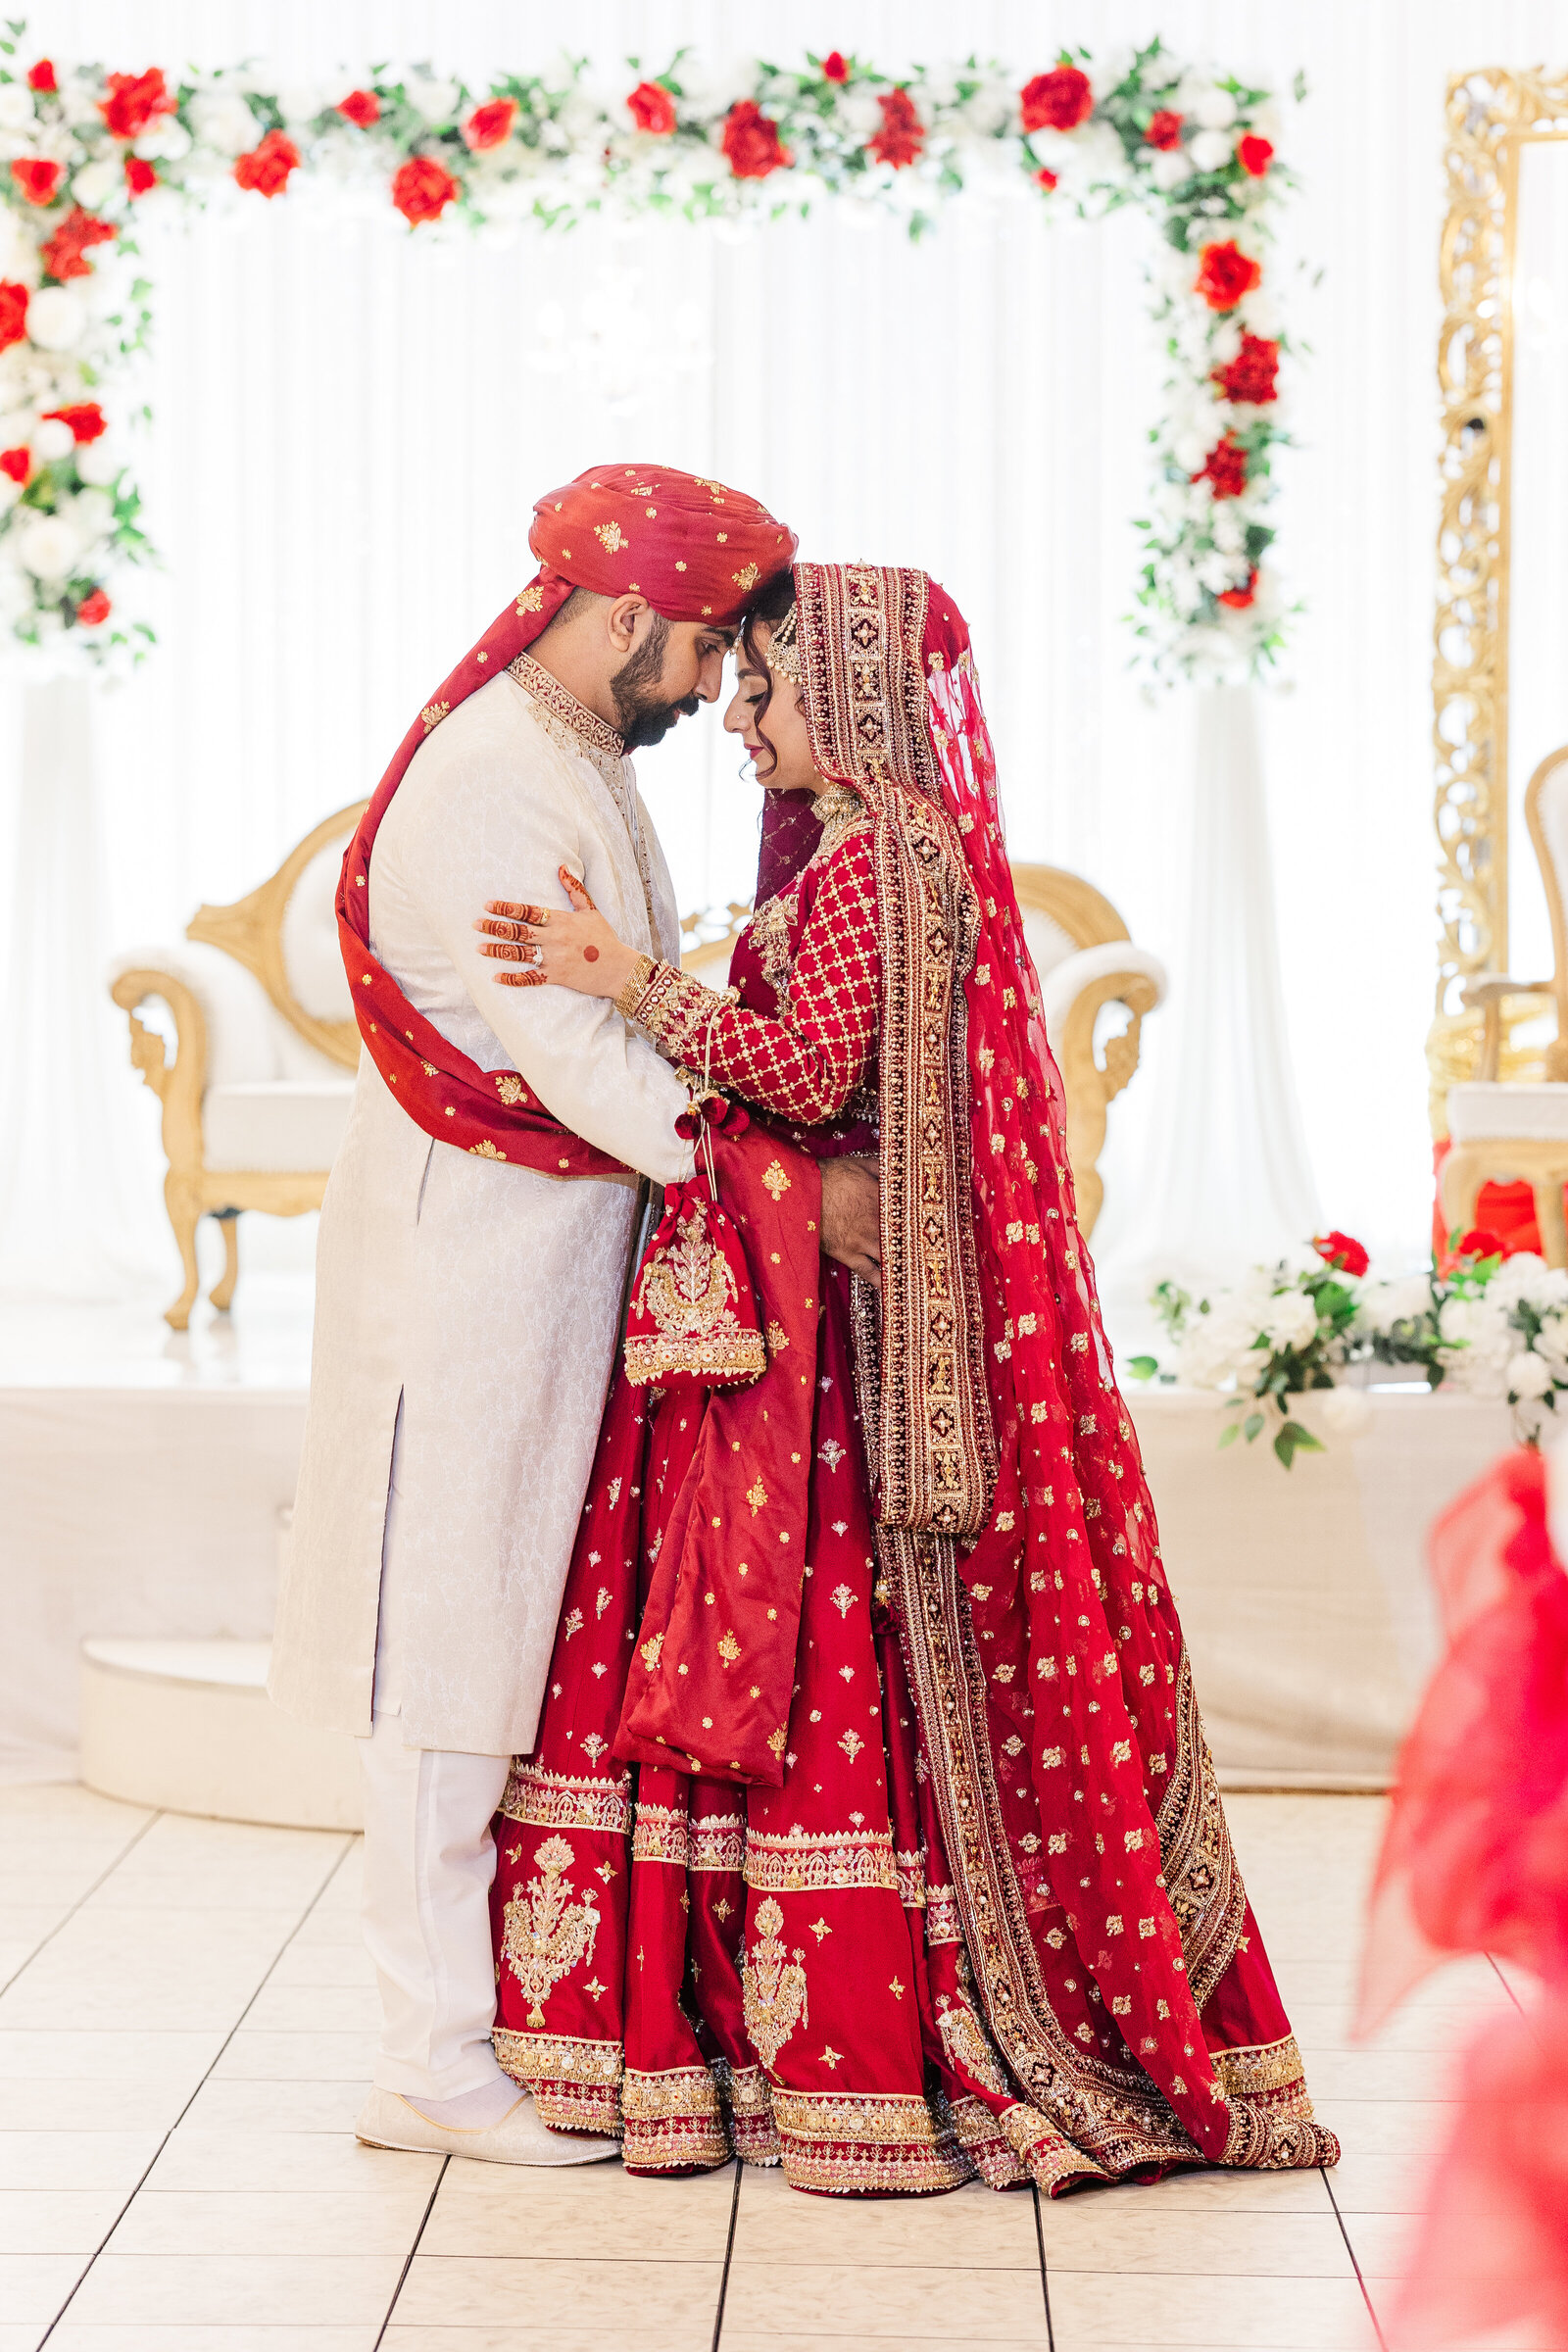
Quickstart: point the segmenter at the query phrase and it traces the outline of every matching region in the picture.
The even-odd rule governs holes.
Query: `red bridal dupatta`
[[[995,2186],[1152,2177],[1177,2165],[1312,2166],[1337,2160],[1337,2141],[1312,2121],[1300,2062],[1236,1866],[1132,1425],[1117,1389],[1074,1204],[1061,1096],[1001,832],[994,760],[961,615],[922,572],[806,564],[794,570],[807,711],[818,772],[857,795],[869,824],[878,989],[877,1111],[884,1226],[881,1293],[824,1268],[795,1682],[781,1788],[723,1768],[746,1681],[705,1664],[691,1773],[645,1764],[626,1728],[655,1670],[678,1714],[702,1648],[725,1656],[726,1600],[758,1567],[751,1516],[738,1507],[715,1536],[712,1578],[679,1655],[643,1619],[664,1544],[678,1536],[702,1410],[613,1392],[567,1593],[538,1750],[517,1765],[497,1828],[498,2053],[559,2128],[623,2129],[628,2167],[653,2170],[781,2156],[796,2185],[836,2190],[941,2188],[977,2172]],[[749,1442],[764,1438],[765,1383],[723,1399],[742,1494]],[[751,1005],[758,958],[743,937],[732,972]]]

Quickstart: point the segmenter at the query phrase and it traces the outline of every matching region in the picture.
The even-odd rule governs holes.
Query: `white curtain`
[[[979,0],[960,17],[930,0],[804,0],[765,39],[900,59],[975,48],[1036,71],[1063,42],[1148,37],[1285,87],[1304,68],[1312,94],[1288,120],[1287,159],[1301,178],[1277,266],[1293,335],[1312,350],[1293,378],[1295,452],[1278,510],[1282,570],[1306,605],[1250,761],[1242,711],[1211,711],[1217,755],[1196,782],[1191,706],[1145,697],[1127,666],[1136,533],[1160,360],[1143,317],[1141,219],[1053,230],[1030,209],[954,209],[926,241],[831,214],[734,242],[676,224],[630,238],[596,229],[490,249],[340,215],[304,193],[145,238],[158,314],[143,476],[167,570],[148,584],[162,644],[139,678],[98,703],[96,776],[46,808],[94,810],[63,899],[65,832],[35,823],[40,794],[7,707],[9,898],[32,927],[13,939],[11,1014],[72,1073],[44,1134],[28,1096],[27,1154],[70,1133],[87,1183],[80,1120],[101,1119],[103,1184],[158,1281],[172,1268],[157,1206],[156,1106],[122,1068],[95,1109],[100,964],[111,948],[177,936],[199,900],[237,897],[321,813],[368,790],[413,710],[520,578],[535,491],[619,450],[740,480],[790,517],[809,555],[918,561],[948,582],[970,616],[999,746],[1013,852],[1086,873],[1172,967],[1171,1004],[1146,1025],[1145,1068],[1113,1112],[1102,1257],[1129,1270],[1274,1246],[1322,1216],[1407,1260],[1422,1249],[1431,1194],[1423,1051],[1434,961],[1428,692],[1435,465],[1433,355],[1442,86],[1449,69],[1547,54],[1559,27],[1547,0],[1499,0],[1481,23],[1455,0],[1325,0],[1309,13],[1230,4]],[[267,56],[284,77],[401,54],[487,69],[546,62],[556,47],[549,12],[294,0],[56,0],[48,46],[121,65]],[[687,906],[747,891],[757,806],[712,719],[686,726],[643,767]],[[656,67],[682,41],[715,60],[763,35],[760,20],[710,0],[607,0],[570,32],[613,88],[629,53]],[[624,318],[636,367],[609,373],[589,354],[596,306]],[[8,1218],[5,1247],[49,1277],[60,1256]],[[95,856],[103,880],[97,914],[80,876]]]

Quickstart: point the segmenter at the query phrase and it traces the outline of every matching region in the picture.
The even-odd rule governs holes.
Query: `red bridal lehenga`
[[[576,1547],[535,1753],[516,1762],[496,1829],[497,2055],[556,2129],[622,2133],[628,2170],[677,2173],[742,2156],[816,2192],[935,2192],[968,2179],[1059,2189],[1197,2165],[1303,2168],[1337,2161],[1335,2137],[1313,2122],[1299,2057],[1236,1864],[1130,1419],[1116,1388],[1067,1168],[1062,1104],[1000,829],[993,758],[961,615],[921,572],[798,565],[795,631],[821,795],[781,874],[776,850],[722,998],[663,964],[643,981],[634,1015],[674,1056],[751,1111],[750,1131],[718,1150],[721,1200],[744,1234],[769,1362],[751,1388],[613,1385]],[[882,1294],[816,1253],[822,1156],[877,1152],[883,1188]],[[721,1272],[684,1262],[672,1288],[717,1330],[734,1308]],[[702,1244],[666,1215],[663,1251]]]

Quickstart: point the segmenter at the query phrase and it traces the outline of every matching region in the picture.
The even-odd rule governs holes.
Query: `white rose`
[[[175,115],[155,118],[148,128],[134,143],[134,153],[147,160],[180,161],[190,152],[192,144],[190,136]]]
[[[410,78],[405,85],[408,100],[429,124],[444,123],[452,119],[458,106],[461,95],[459,85],[452,81],[419,76]]]
[[[57,418],[39,418],[33,427],[29,438],[33,454],[40,464],[53,462],[70,456],[75,446],[74,436],[69,424]]]
[[[70,520],[86,546],[103,537],[111,527],[114,517],[114,502],[105,489],[90,486],[78,493],[70,503]]]
[[[1238,307],[1237,317],[1244,329],[1265,339],[1276,340],[1281,330],[1282,318],[1278,304],[1259,288],[1246,296]]]
[[[0,85],[0,128],[15,131],[29,128],[36,119],[31,91],[23,82],[11,81]]]
[[[1150,176],[1156,189],[1167,194],[1192,176],[1194,166],[1186,150],[1179,146],[1174,148],[1156,151],[1152,158],[1150,169]]]
[[[107,487],[113,484],[122,468],[123,461],[108,437],[104,436],[95,441],[78,445],[76,457],[77,471],[83,482],[94,487]]]
[[[292,125],[307,123],[322,111],[326,103],[318,84],[295,83],[280,89],[276,92],[277,105],[285,122]]]
[[[64,287],[44,287],[30,297],[27,318],[27,336],[38,349],[54,352],[71,350],[79,341],[87,322],[87,310],[81,299]]]
[[[39,514],[23,525],[18,541],[18,554],[23,564],[38,578],[51,581],[63,578],[70,570],[78,551],[78,538],[69,524],[53,516]]]
[[[1290,1291],[1277,1296],[1270,1300],[1261,1329],[1274,1348],[1298,1349],[1309,1344],[1317,1332],[1317,1312],[1314,1302],[1303,1291]]]
[[[1195,90],[1189,102],[1188,111],[1201,130],[1217,132],[1227,129],[1236,120],[1236,102],[1231,93],[1212,84],[1206,84]]]
[[[256,117],[243,97],[234,91],[220,89],[203,94],[195,100],[191,110],[196,138],[222,156],[233,158],[251,149],[259,142],[260,131]]]
[[[1541,1356],[1526,1348],[1513,1355],[1507,1363],[1504,1377],[1510,1397],[1525,1401],[1541,1399],[1551,1394],[1554,1384],[1550,1370]]]
[[[1190,149],[1193,168],[1201,172],[1212,172],[1224,169],[1232,160],[1233,149],[1231,139],[1221,130],[1201,129],[1192,138]]]
[[[88,163],[75,173],[72,183],[74,195],[78,203],[93,212],[123,185],[122,175],[115,164],[105,158]]]
[[[107,95],[106,85],[98,78],[86,79],[79,75],[69,75],[61,87],[60,98],[65,121],[70,125],[91,124],[101,131],[103,125],[98,102]]]

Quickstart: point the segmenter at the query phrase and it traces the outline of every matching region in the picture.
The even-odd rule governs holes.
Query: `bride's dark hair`
[[[754,723],[760,739],[768,755],[769,766],[758,769],[759,780],[771,773],[777,764],[776,750],[760,726],[770,703],[773,689],[773,675],[756,643],[754,631],[757,622],[766,623],[770,635],[787,616],[797,602],[792,569],[786,568],[767,581],[743,617],[739,638],[747,665],[766,677],[766,689],[756,709]]]

